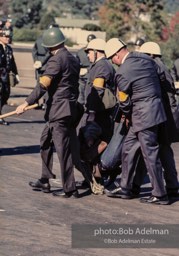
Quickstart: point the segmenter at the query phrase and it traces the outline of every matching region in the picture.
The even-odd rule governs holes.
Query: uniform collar
[[[121,64],[123,64],[129,54],[129,52],[127,52],[125,56],[123,58],[121,62]]]

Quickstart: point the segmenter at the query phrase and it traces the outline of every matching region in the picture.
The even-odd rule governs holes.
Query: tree
[[[114,37],[121,37],[125,40],[130,40],[135,34],[135,37],[141,36],[145,37],[149,39],[157,39],[161,38],[162,34],[162,27],[166,25],[165,17],[163,11],[163,0],[127,0],[129,1],[123,0],[106,0],[102,6],[99,11],[99,15],[102,29],[107,31],[107,38]]]
[[[32,28],[36,26],[39,23],[42,16],[43,2],[43,0],[12,0],[10,5],[11,5],[12,14],[14,17],[14,25],[19,28],[26,27]]]
[[[179,58],[179,49],[178,45],[179,39],[179,12],[176,12],[171,18],[169,22],[169,26],[168,26],[163,29],[163,42],[160,42],[161,48],[162,46],[163,57],[169,68],[171,68],[175,59]]]

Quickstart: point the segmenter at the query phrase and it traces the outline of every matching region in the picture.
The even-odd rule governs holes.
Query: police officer
[[[163,62],[161,58],[162,56],[160,47],[157,43],[153,42],[146,42],[141,46],[139,51],[146,54],[151,56],[157,64],[157,68],[159,76],[161,76],[160,83],[161,85],[163,102],[165,110],[167,117],[167,122],[165,123],[167,132],[164,136],[161,136],[160,145],[160,157],[163,169],[164,169],[164,174],[166,185],[167,192],[169,196],[175,195],[179,195],[178,192],[179,185],[177,177],[177,172],[174,158],[174,154],[172,149],[170,145],[173,142],[179,142],[179,134],[176,128],[175,119],[178,118],[177,102],[175,96],[176,91],[175,90],[174,82],[170,73],[166,66]]]
[[[162,100],[160,83],[154,62],[150,56],[137,52],[129,52],[125,43],[117,38],[111,38],[106,44],[105,52],[107,57],[111,59],[113,63],[121,66],[116,70],[115,82],[118,87],[119,93],[120,106],[128,121],[129,129],[123,145],[122,156],[122,171],[120,187],[118,189],[115,194],[108,194],[111,196],[127,199],[133,198],[134,195],[131,194],[131,186],[130,181],[134,174],[134,170],[131,171],[128,167],[128,165],[135,152],[136,146],[140,143],[141,150],[149,175],[152,187],[152,195],[148,198],[142,198],[140,202],[156,204],[167,204],[169,203],[166,190],[164,184],[163,173],[161,163],[159,157],[159,149],[158,134],[160,125],[166,121],[166,116]]]
[[[105,105],[104,98],[105,88],[109,89],[112,94],[115,95],[116,91],[114,84],[114,80],[115,70],[111,63],[107,59],[104,52],[106,42],[103,39],[97,38],[90,41],[87,46],[86,49],[91,65],[89,70],[88,79],[85,92],[85,103],[87,118],[87,120],[93,120],[101,127],[102,131],[102,139],[108,143],[111,138],[112,132],[113,132],[111,122],[111,115],[113,111],[113,107],[109,107]]]
[[[113,125],[111,121],[111,113],[112,115],[114,105],[107,106],[105,100],[104,101],[105,90],[109,90],[114,99],[116,91],[114,84],[114,80],[115,70],[111,63],[107,59],[105,55],[104,50],[106,42],[103,39],[97,38],[90,41],[86,47],[86,51],[91,64],[88,75],[88,79],[85,90],[85,113],[82,119],[82,127],[86,126],[90,123],[96,123],[100,127],[101,131],[99,138],[102,142],[108,143],[112,137],[113,129]],[[99,173],[99,160],[98,158],[93,161],[93,168]]]
[[[29,185],[35,189],[39,189],[45,192],[50,192],[50,186],[49,179],[56,176],[52,173],[53,149],[53,145],[54,145],[60,162],[62,183],[64,192],[54,193],[56,195],[67,198],[71,197],[78,198],[78,192],[76,188],[74,175],[73,156],[71,146],[76,137],[76,133],[74,125],[76,110],[76,104],[78,96],[78,83],[80,66],[77,60],[67,49],[64,45],[65,40],[66,40],[63,34],[59,28],[52,27],[43,32],[43,46],[49,49],[52,55],[47,62],[46,68],[43,74],[39,79],[35,88],[22,105],[16,108],[17,115],[25,111],[25,107],[32,104],[41,98],[46,92],[48,93],[47,108],[45,114],[45,119],[47,122],[41,136],[40,145],[40,149],[42,161],[42,174],[40,179],[35,182],[30,182]]]
[[[80,69],[79,86],[79,96],[78,100],[83,106],[85,102],[85,98],[84,91],[85,93],[85,88],[87,81],[88,70],[90,66],[90,62],[86,52],[85,51],[86,47],[83,47],[78,51],[76,56],[80,63]],[[87,38],[87,42],[89,43],[92,40],[96,38],[97,37],[93,34],[89,34]]]
[[[12,48],[9,44],[10,36],[10,30],[5,29],[7,28],[2,27],[1,29],[0,27],[0,55],[1,83],[1,95],[0,114],[1,114],[2,107],[6,104],[10,96],[10,74],[11,72],[14,74],[16,82],[17,83],[19,82],[19,78],[16,63],[14,57]],[[4,125],[8,125],[9,123],[4,120],[5,119],[0,119],[0,124]]]

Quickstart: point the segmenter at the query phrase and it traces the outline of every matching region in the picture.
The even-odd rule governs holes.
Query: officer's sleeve
[[[120,108],[127,118],[130,119],[132,107],[131,98],[130,100],[131,89],[129,81],[126,80],[122,75],[118,74],[116,74],[115,79],[115,84],[117,85],[118,89],[118,97],[120,105]]]
[[[41,87],[39,83],[37,83],[36,87],[34,89],[31,93],[26,99],[26,103],[27,101],[29,105],[31,105],[37,102],[46,92],[46,90]]]
[[[53,56],[48,60],[45,71],[43,74],[39,79],[39,83],[42,88],[48,90],[48,89],[51,85],[53,80],[61,71],[61,67],[59,62],[57,62],[57,59]]]

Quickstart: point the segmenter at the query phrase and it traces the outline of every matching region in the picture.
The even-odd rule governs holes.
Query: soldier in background
[[[1,27],[0,30],[0,73],[1,93],[0,113],[1,114],[2,107],[6,104],[10,96],[10,89],[11,87],[10,82],[10,78],[12,72],[15,82],[14,80],[14,85],[18,83],[19,83],[19,78],[16,63],[14,57],[12,48],[9,44],[11,35],[11,31],[9,30],[5,27]],[[0,119],[0,124],[4,125],[8,125],[9,123],[4,120],[5,119]]]

